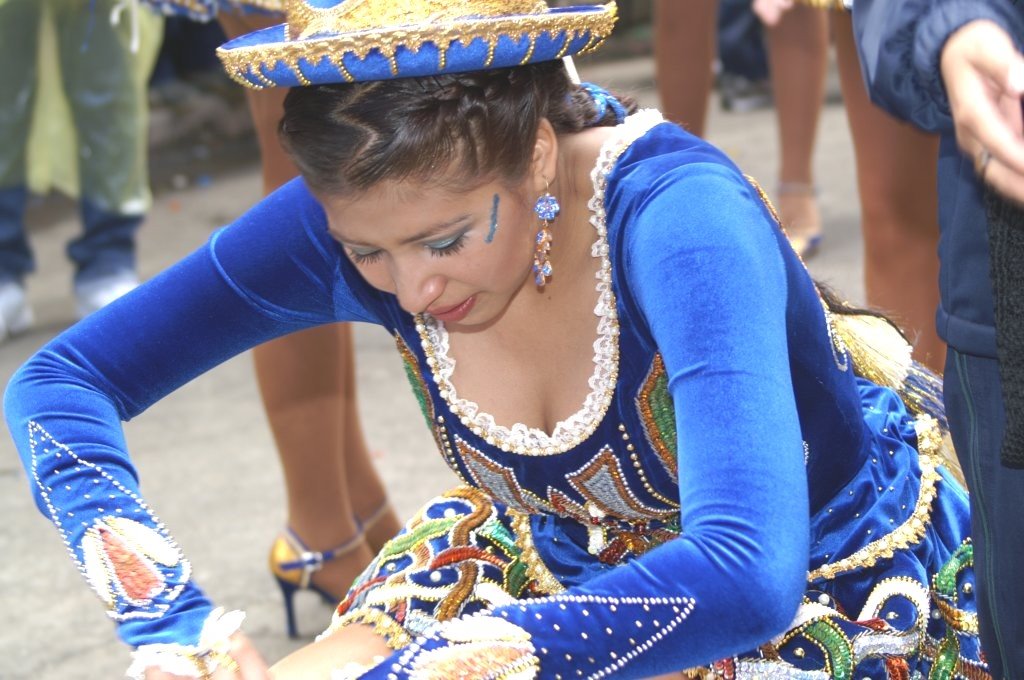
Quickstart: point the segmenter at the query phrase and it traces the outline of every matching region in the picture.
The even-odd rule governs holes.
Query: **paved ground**
[[[217,602],[248,610],[246,629],[269,659],[279,658],[297,645],[286,638],[280,596],[265,567],[266,550],[283,520],[282,487],[270,436],[258,402],[248,356],[239,357],[200,378],[126,426],[129,443],[141,472],[144,493],[191,558],[198,579]],[[120,678],[129,659],[98,602],[72,566],[57,535],[32,505],[24,472],[8,439],[0,436],[0,679]],[[372,446],[387,453],[378,463],[400,513],[409,514],[422,500],[452,484],[452,477],[434,451],[404,377],[391,338],[373,327],[358,328],[358,377],[365,428]],[[152,213],[140,236],[141,273],[149,277],[202,243],[211,231],[236,216],[261,194],[257,166],[238,162],[254,153],[236,153],[227,168],[209,166],[209,150],[196,149],[161,158],[156,171],[158,193]],[[860,238],[852,153],[843,109],[829,104],[823,117],[816,158],[826,232],[823,252],[811,262],[811,270],[858,302],[862,299]],[[41,271],[30,280],[30,295],[39,321],[34,331],[0,348],[0,386],[31,352],[73,320],[70,269],[63,256],[64,243],[79,227],[68,207],[47,205],[31,213],[38,223],[33,236]],[[725,115],[714,106],[708,136],[769,189],[774,185],[776,146],[773,111]],[[647,106],[656,106],[651,61],[639,58],[580,67],[584,77],[632,92]],[[328,621],[330,610],[309,597],[301,600],[301,628],[312,635]]]

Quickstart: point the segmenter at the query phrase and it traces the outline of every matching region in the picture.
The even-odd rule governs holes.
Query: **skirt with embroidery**
[[[989,680],[979,647],[966,493],[945,470],[938,455],[942,435],[937,423],[925,415],[913,421],[891,391],[871,387],[862,393],[865,418],[874,436],[872,452],[859,473],[811,521],[811,556],[806,593],[796,619],[785,633],[744,654],[684,673],[689,678],[789,678],[807,680],[838,678],[908,679],[912,678]],[[550,517],[523,515],[494,502],[478,490],[462,485],[428,502],[382,550],[339,605],[328,633],[356,622],[374,627],[394,649],[401,649],[436,622],[538,596],[554,594],[616,567],[598,563],[583,543]]]

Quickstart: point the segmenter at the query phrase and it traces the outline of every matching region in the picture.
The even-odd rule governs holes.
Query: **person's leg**
[[[20,284],[26,274],[33,270],[34,264],[26,234],[24,219],[27,198],[26,179],[26,151],[36,94],[38,38],[41,9],[39,0],[9,0],[0,4],[0,60],[5,66],[5,75],[0,81],[0,157],[0,281],[14,281]]]
[[[777,196],[779,211],[788,235],[796,250],[803,255],[811,254],[820,240],[821,223],[813,177],[812,163],[819,118],[824,97],[828,46],[828,12],[798,4],[775,26],[766,30],[770,61],[770,70],[778,121],[780,152],[779,182]]]
[[[970,499],[976,595],[981,640],[993,678],[1024,678],[1024,586],[1020,582],[1019,569],[1024,560],[1024,535],[1019,508],[1024,494],[1024,471],[1002,467],[999,453],[1006,425],[997,360],[963,354],[950,347],[947,358],[944,385],[944,400],[952,438],[970,491]]]
[[[89,3],[53,3],[63,87],[72,113],[77,135],[83,230],[82,236],[68,244],[68,254],[76,266],[75,282],[79,300],[79,315],[85,315],[131,288],[135,279],[135,235],[149,205],[147,81],[155,59],[156,49],[132,50],[132,23],[126,15],[116,27],[108,20],[115,0],[100,0],[93,5]],[[162,33],[159,19],[146,13],[147,28],[139,33],[140,39],[158,43]]]
[[[855,149],[865,255],[865,284],[868,304],[889,313],[914,343],[914,357],[937,372],[944,367],[945,345],[935,330],[934,316],[938,303],[938,231],[936,174],[938,151],[938,137],[925,134],[895,119],[871,103],[864,87],[853,38],[850,16],[834,12],[836,42],[842,88]]]
[[[369,457],[358,414],[351,328],[346,324],[331,324],[291,335],[253,349],[256,373],[268,419],[275,438],[284,475],[288,499],[288,524],[310,549],[321,551],[345,544],[363,527],[367,537],[363,545],[328,563],[312,577],[316,585],[340,595],[387,540],[396,535],[402,526],[387,502],[386,492]],[[287,89],[269,89],[246,92],[261,152],[264,193],[268,193],[296,176],[298,171],[279,143],[277,130]],[[221,12],[220,22],[229,38],[275,23],[273,18]]]
[[[713,83],[712,65],[715,57],[718,1],[714,0],[654,0],[654,51],[656,60],[658,89],[662,111],[667,118],[682,125],[695,135],[704,136],[709,97]]]

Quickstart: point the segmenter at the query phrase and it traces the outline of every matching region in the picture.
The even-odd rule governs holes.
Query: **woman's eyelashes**
[[[432,256],[440,257],[454,254],[459,252],[465,246],[466,231],[463,231],[458,234],[442,241],[426,244]]]
[[[455,254],[462,250],[465,245],[468,229],[450,237],[440,241],[424,244],[431,256],[440,257]],[[379,249],[375,250],[358,250],[349,246],[348,250],[351,260],[357,265],[366,265],[375,263],[382,257],[383,251]]]
[[[349,248],[349,255],[354,264],[361,265],[371,264],[379,260],[382,255],[382,251],[378,250],[362,252]]]

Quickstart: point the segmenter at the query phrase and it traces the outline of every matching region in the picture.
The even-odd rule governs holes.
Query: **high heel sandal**
[[[294,595],[299,590],[309,590],[319,595],[329,606],[337,605],[338,597],[317,586],[311,580],[314,573],[320,570],[325,563],[352,552],[362,544],[364,537],[361,525],[355,535],[337,547],[323,552],[311,551],[291,529],[287,528],[275,541],[271,549],[269,560],[270,568],[282,592],[286,614],[288,636],[295,639],[298,635],[294,611]]]
[[[802,259],[807,259],[816,254],[820,248],[823,240],[822,226],[816,203],[818,190],[813,185],[801,182],[780,182],[777,189],[780,213],[784,196],[807,198],[814,202],[813,213],[818,213],[810,225],[804,224],[798,225],[790,221],[789,215],[782,215],[783,225],[788,239],[793,248]],[[801,227],[799,231],[790,228],[797,226]]]

